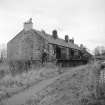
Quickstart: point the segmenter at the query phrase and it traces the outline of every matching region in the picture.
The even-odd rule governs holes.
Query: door
[[[61,48],[58,46],[56,46],[56,57],[57,59],[61,59]]]

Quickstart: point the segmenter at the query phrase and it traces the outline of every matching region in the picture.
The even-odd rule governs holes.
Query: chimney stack
[[[24,25],[24,29],[25,31],[29,31],[29,30],[33,29],[32,17],[31,19],[30,17],[29,21],[25,22]]]
[[[70,42],[74,44],[74,38],[73,38],[69,40]]]
[[[69,40],[69,36],[67,35],[65,35],[65,41],[68,42]]]
[[[53,30],[52,33],[53,38],[56,39],[58,38],[57,31],[58,30]]]

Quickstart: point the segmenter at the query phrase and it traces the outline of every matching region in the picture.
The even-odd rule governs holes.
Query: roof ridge
[[[75,49],[81,50],[79,46],[76,44],[74,44],[70,42],[66,42],[64,39],[60,38],[54,39],[51,35],[51,34],[44,32],[46,33],[44,33],[39,30],[32,29],[32,31],[36,33],[42,37],[50,43],[58,45],[67,47]]]
[[[23,32],[24,32],[24,29],[21,30],[21,31],[10,40],[9,40],[8,44],[9,43],[15,39]]]

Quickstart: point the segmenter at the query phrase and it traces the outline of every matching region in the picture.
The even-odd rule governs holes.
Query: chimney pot
[[[65,41],[68,42],[69,40],[69,36],[67,35],[65,35]]]
[[[33,29],[32,17],[31,19],[30,17],[29,21],[25,22],[24,25],[24,29],[25,31],[29,31],[29,30]]]
[[[56,39],[58,38],[57,31],[58,30],[53,30],[52,33],[53,38]]]
[[[73,38],[69,40],[70,42],[74,44],[74,39]]]

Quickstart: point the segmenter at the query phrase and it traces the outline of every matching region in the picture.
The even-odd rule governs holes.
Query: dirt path
[[[33,86],[26,90],[22,92],[17,94],[12,97],[5,100],[3,100],[4,104],[5,105],[20,105],[26,102],[26,100],[27,100],[33,95],[37,92],[41,90],[47,86],[48,85],[52,83],[61,76],[66,75],[64,74],[68,74],[68,72],[66,72],[56,77],[48,79],[49,80],[44,80],[39,83],[38,84]],[[78,66],[80,67],[70,68],[69,74],[70,73],[71,74],[75,71],[79,69],[85,68],[87,66]]]

